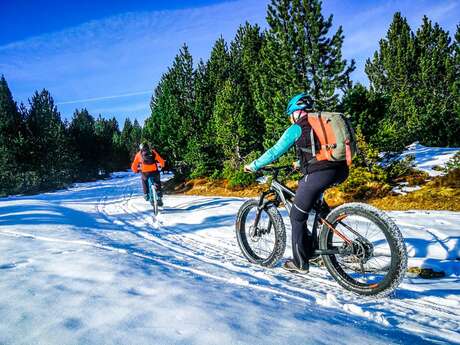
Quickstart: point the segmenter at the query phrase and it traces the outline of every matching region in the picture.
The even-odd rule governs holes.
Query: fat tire
[[[377,224],[384,234],[389,244],[391,251],[391,262],[389,272],[381,282],[375,287],[365,286],[361,286],[355,283],[341,268],[336,259],[336,255],[322,255],[326,268],[336,281],[343,287],[348,290],[360,295],[378,297],[384,297],[392,293],[398,287],[406,272],[407,268],[407,253],[405,244],[400,230],[391,218],[382,211],[372,206],[361,203],[348,203],[336,208],[328,215],[326,219],[330,224],[335,225],[338,217],[344,214],[357,215],[367,218]],[[331,231],[326,225],[322,225],[319,244],[321,249],[327,249],[328,243],[328,236]]]
[[[237,241],[240,248],[244,256],[252,263],[267,267],[272,267],[283,257],[286,246],[286,232],[283,220],[277,208],[272,204],[267,205],[264,210],[268,215],[272,223],[273,230],[275,233],[275,243],[273,251],[268,258],[262,259],[256,256],[247,241],[245,228],[246,222],[246,218],[251,209],[257,208],[259,204],[258,200],[251,199],[245,202],[238,211],[235,228]]]

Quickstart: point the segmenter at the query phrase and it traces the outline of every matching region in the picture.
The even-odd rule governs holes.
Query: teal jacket
[[[265,152],[262,156],[255,160],[249,165],[252,171],[256,171],[261,168],[274,161],[284,154],[287,151],[295,144],[296,140],[300,138],[302,132],[301,127],[297,124],[292,124],[283,134],[276,144]]]

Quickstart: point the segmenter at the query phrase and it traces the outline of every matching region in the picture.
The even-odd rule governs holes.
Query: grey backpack
[[[322,160],[335,161],[346,161],[350,167],[353,158],[357,152],[357,144],[354,132],[348,119],[342,113],[334,112],[317,112],[313,113],[308,113],[308,121],[312,129],[311,137],[313,157],[318,161]]]

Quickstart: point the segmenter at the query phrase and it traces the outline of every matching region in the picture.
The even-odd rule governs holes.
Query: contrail
[[[142,91],[130,93],[115,95],[99,97],[83,99],[78,100],[66,101],[56,103],[56,105],[72,104],[77,103],[83,103],[109,99],[127,97],[139,95],[150,94],[153,92],[150,90],[148,91]]]

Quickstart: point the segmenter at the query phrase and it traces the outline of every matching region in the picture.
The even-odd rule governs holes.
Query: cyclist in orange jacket
[[[149,199],[148,192],[148,178],[152,175],[157,188],[158,196],[159,198],[158,203],[159,207],[163,205],[162,198],[162,192],[160,176],[158,165],[164,168],[165,164],[165,160],[161,157],[155,149],[151,148],[147,142],[143,142],[138,146],[140,151],[136,154],[131,166],[132,171],[136,173],[141,172],[141,178],[144,196],[147,201]]]

